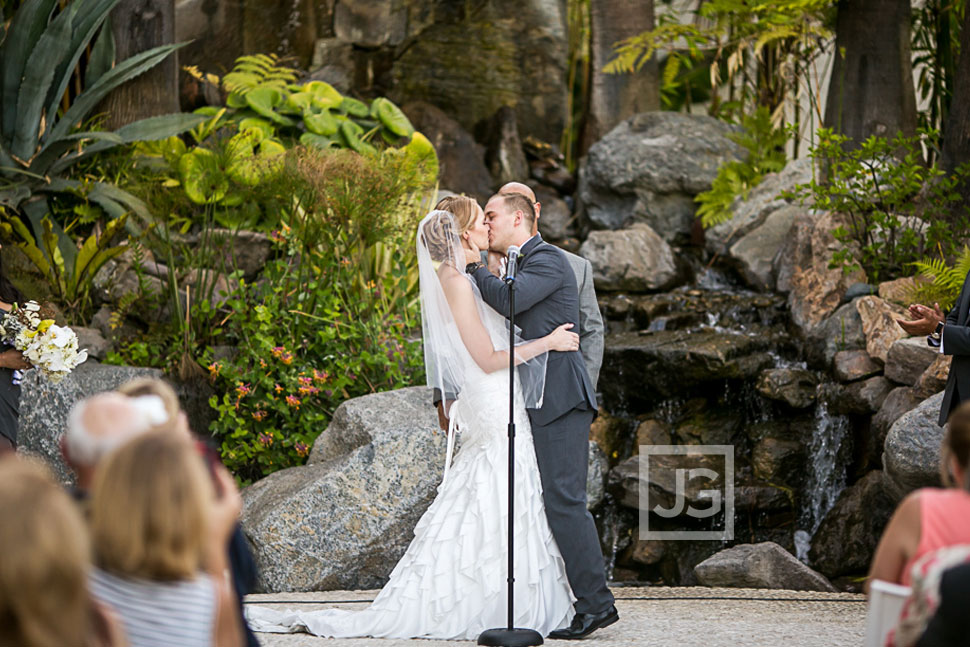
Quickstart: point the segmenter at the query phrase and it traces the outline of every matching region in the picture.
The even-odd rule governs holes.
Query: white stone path
[[[719,589],[700,587],[615,587],[620,622],[595,633],[583,642],[592,647],[860,647],[863,643],[866,608],[864,596],[855,594],[743,589]],[[377,591],[334,591],[319,593],[286,593],[247,596],[247,602],[278,608],[316,609],[336,606],[350,609],[364,607]],[[302,634],[258,634],[264,647],[434,647],[452,644],[473,645],[469,642],[358,639],[324,639]],[[548,645],[566,646],[574,643],[547,640]]]

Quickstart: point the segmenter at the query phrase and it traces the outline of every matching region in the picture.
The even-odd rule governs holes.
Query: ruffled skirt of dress
[[[478,398],[466,398],[464,393],[456,410],[462,434],[462,445],[444,483],[439,486],[437,496],[416,526],[413,540],[371,606],[362,610],[277,611],[248,605],[246,618],[255,632],[305,632],[328,637],[430,638],[474,641],[483,630],[507,626],[507,552],[508,442],[504,423],[484,419]],[[564,563],[547,522],[542,499],[542,490],[528,420],[520,409],[516,441],[514,626],[538,630],[543,635],[568,625],[572,618],[574,597],[566,579]]]

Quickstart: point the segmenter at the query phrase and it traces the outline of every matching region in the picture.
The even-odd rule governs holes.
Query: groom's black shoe
[[[601,628],[606,627],[618,621],[619,617],[615,606],[611,606],[608,610],[597,614],[593,614],[577,613],[574,617],[571,624],[568,628],[554,631],[549,634],[548,638],[553,639],[580,639],[586,637],[594,631]]]

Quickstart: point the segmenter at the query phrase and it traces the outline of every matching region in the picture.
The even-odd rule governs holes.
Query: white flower
[[[26,302],[23,307],[27,310],[31,312],[37,312],[41,309],[38,303],[32,300]]]
[[[69,328],[59,326],[55,325],[51,325],[46,334],[49,340],[49,343],[58,348],[64,348],[68,346],[72,339],[76,339],[75,333]]]

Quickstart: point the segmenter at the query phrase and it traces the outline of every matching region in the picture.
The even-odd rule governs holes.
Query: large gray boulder
[[[812,539],[809,557],[812,566],[830,578],[842,575],[863,573],[868,570],[878,542],[897,502],[889,483],[889,479],[884,472],[876,470],[868,473],[856,483],[844,490],[833,507],[826,515]]]
[[[740,544],[719,552],[695,566],[694,571],[699,582],[706,586],[819,591],[832,592],[837,591],[826,578],[802,563],[782,547],[774,542],[764,542],[756,544]]]
[[[638,223],[625,230],[613,231],[592,231],[580,249],[580,254],[592,264],[594,284],[598,290],[621,290],[638,291],[657,290],[670,287],[676,282],[679,276],[672,249],[651,227],[643,223]]]
[[[590,148],[585,165],[580,170],[579,193],[587,218],[597,229],[617,229],[627,227],[634,222],[646,222],[667,241],[686,238],[692,228],[696,207],[694,196],[710,188],[722,163],[743,158],[743,149],[727,137],[731,127],[709,116],[666,112],[645,112],[626,119]]]
[[[914,386],[922,375],[940,356],[939,349],[929,347],[924,336],[900,338],[892,344],[889,349],[885,366],[885,373],[886,377],[898,383],[908,386]]]
[[[761,225],[751,230],[730,247],[728,260],[737,267],[741,276],[749,286],[762,291],[773,290],[775,286],[776,268],[775,260],[779,252],[788,240],[789,233],[796,218],[804,212],[800,207],[786,206],[770,213]]]
[[[429,388],[415,387],[373,394],[345,401],[336,411],[328,427],[315,442],[307,465],[280,470],[243,490],[242,527],[254,550],[260,574],[258,586],[261,591],[299,591],[374,588],[382,586],[412,539],[414,526],[433,500],[442,476],[446,438],[439,428]],[[591,504],[599,503],[604,494],[606,459],[595,443],[590,443],[588,491]]]
[[[79,366],[58,384],[51,383],[36,370],[27,371],[22,382],[18,439],[18,452],[42,458],[50,467],[58,480],[66,483],[74,480],[73,474],[63,461],[59,446],[60,437],[66,427],[69,411],[77,401],[100,392],[112,390],[131,380],[141,377],[161,377],[162,372],[157,369],[138,367],[103,365],[89,360]]]
[[[791,161],[781,172],[766,175],[758,185],[750,191],[745,200],[739,196],[731,206],[732,218],[727,221],[705,231],[705,244],[709,252],[722,256],[729,255],[731,248],[751,233],[764,225],[775,212],[791,207],[790,202],[779,195],[784,191],[792,189],[796,184],[810,182],[812,174],[811,160],[807,157]],[[779,245],[770,250],[771,257],[779,250]]]
[[[329,426],[316,441],[307,465],[278,471],[243,490],[242,528],[252,545],[260,575],[258,586],[261,591],[300,591],[381,587],[413,536],[414,525],[430,504],[441,481],[446,438],[439,428],[429,388],[415,387],[351,399],[339,406]]]
[[[916,408],[904,414],[892,425],[886,438],[882,460],[886,471],[899,497],[921,487],[940,485],[939,467],[940,463],[940,451],[943,435],[943,428],[939,426],[938,421],[943,395],[942,391],[920,403]]]

